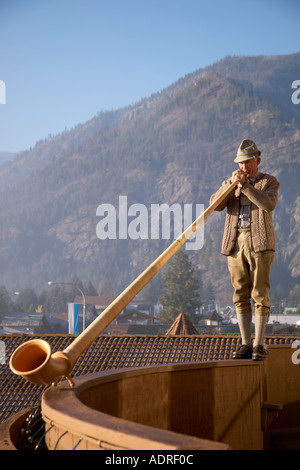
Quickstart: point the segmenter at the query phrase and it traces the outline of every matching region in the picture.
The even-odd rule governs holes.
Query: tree
[[[159,298],[162,293],[162,278],[161,273],[158,273],[144,288],[141,295],[143,299],[151,301],[153,303],[157,303]]]
[[[44,297],[43,312],[48,315],[55,314],[61,314],[67,312],[67,302],[74,300],[70,296],[67,286],[60,284],[55,284]]]
[[[98,295],[97,291],[95,287],[91,281],[90,280],[86,286],[85,285],[84,292],[86,296],[97,296],[99,296]]]
[[[84,292],[84,288],[82,282],[75,274],[70,281],[64,282],[55,282],[51,289],[48,293],[43,292],[43,303],[42,301],[39,303],[43,304],[43,312],[46,314],[62,314],[67,312],[68,308],[67,304],[70,302],[74,302],[75,296],[81,296],[79,289]],[[91,283],[87,285],[92,290]],[[90,293],[85,295],[91,295]]]
[[[190,316],[191,321],[195,321],[197,318],[195,311],[197,307],[200,307],[201,303],[199,295],[199,284],[196,273],[187,255],[183,251],[179,251],[173,258],[169,267],[163,275],[165,292],[164,294],[160,296],[159,301],[163,306],[163,310],[160,314],[160,319],[161,323],[172,323],[181,312]]]
[[[297,312],[300,312],[300,285],[298,284],[297,284],[290,290],[289,294],[289,298],[288,305],[292,307],[296,307],[297,308]]]
[[[34,311],[38,304],[38,298],[36,293],[34,289],[30,287],[27,287],[21,291],[16,301],[15,302],[15,307],[18,311],[23,312],[34,312]]]
[[[215,302],[215,293],[214,286],[211,280],[209,278],[205,283],[203,287],[203,301],[205,305],[207,310],[209,305],[214,306]]]

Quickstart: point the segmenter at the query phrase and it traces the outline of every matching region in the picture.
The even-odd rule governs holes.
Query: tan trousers
[[[252,312],[251,305],[251,296],[255,306],[255,314],[268,316],[270,311],[269,300],[270,281],[269,280],[270,269],[274,259],[274,251],[269,251],[258,253],[253,252],[252,248],[250,228],[249,230],[239,230],[234,252],[228,258],[228,266],[231,277],[232,285],[234,289],[233,301],[236,308],[236,313],[242,314]]]

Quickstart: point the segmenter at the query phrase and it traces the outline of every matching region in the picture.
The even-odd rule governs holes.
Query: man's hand
[[[235,171],[232,174],[231,180],[232,182],[239,181],[239,187],[242,187],[243,185],[246,181],[246,176],[244,172],[241,170],[239,169]]]

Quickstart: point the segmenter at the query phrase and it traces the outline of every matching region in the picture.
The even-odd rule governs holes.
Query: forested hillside
[[[261,170],[274,174],[281,182],[279,202],[274,214],[277,242],[276,260],[272,273],[272,290],[285,297],[295,285],[300,284],[300,245],[299,241],[300,213],[299,181],[300,171],[300,107],[291,102],[291,83],[300,77],[300,53],[289,56],[249,58],[242,57],[228,58],[206,69],[191,73],[166,89],[126,108],[108,112],[103,111],[89,121],[61,134],[38,142],[35,147],[25,151],[14,160],[0,167],[0,183],[2,203],[0,209],[0,253],[1,265],[0,282],[10,290],[30,286],[42,291],[48,280],[67,281],[75,275],[86,282],[105,285],[108,294],[121,292],[173,240],[152,239],[149,231],[148,239],[98,239],[96,229],[99,219],[96,212],[99,205],[108,204],[113,205],[119,218],[119,196],[127,196],[128,205],[141,204],[150,210],[151,204],[203,204],[207,207],[210,196],[231,173],[235,168],[233,161],[238,146],[243,138],[253,138],[262,152]],[[231,303],[231,289],[225,258],[219,254],[225,214],[213,213],[207,221],[204,233],[205,241],[202,249],[188,252],[204,283],[213,283],[217,301]]]

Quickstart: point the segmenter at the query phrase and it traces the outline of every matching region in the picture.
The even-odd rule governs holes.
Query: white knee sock
[[[242,340],[242,344],[250,347],[252,346],[251,341],[251,327],[252,313],[244,313],[242,314],[237,314],[237,318],[240,330]]]
[[[264,343],[264,339],[266,326],[268,321],[268,315],[257,315],[256,313],[255,318],[255,333],[254,346],[263,345]]]

